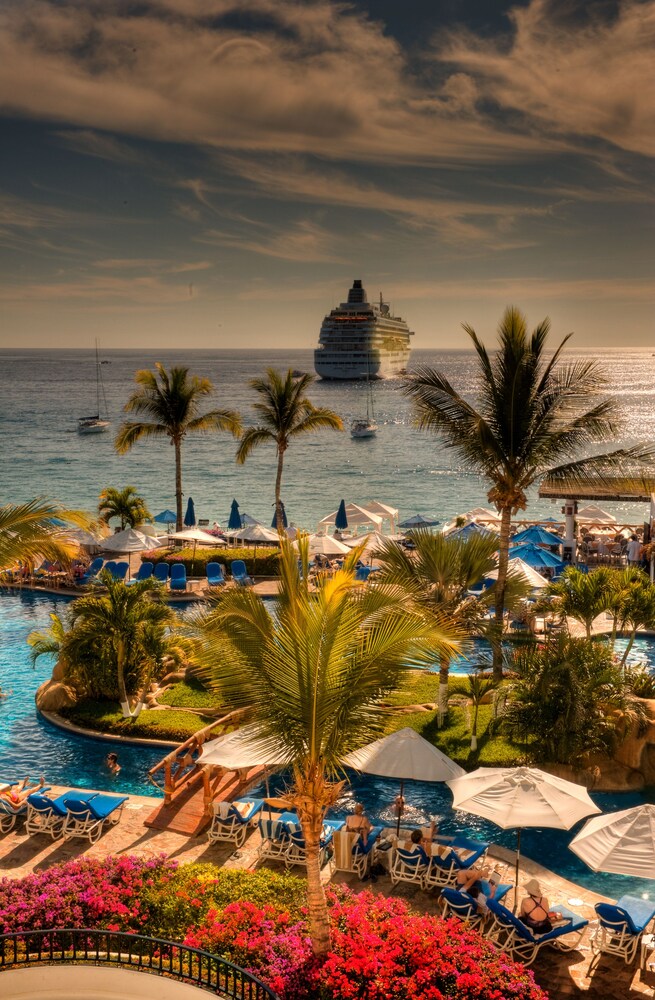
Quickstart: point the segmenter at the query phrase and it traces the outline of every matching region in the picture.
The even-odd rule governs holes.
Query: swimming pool
[[[490,657],[490,647],[487,641],[482,639],[474,639],[469,644],[465,652],[454,659],[451,665],[450,672],[454,674],[466,674],[474,672],[479,666],[481,661],[488,661]],[[655,636],[647,635],[637,635],[627,659],[629,665],[636,665],[643,664],[651,673],[655,673]],[[616,654],[621,655],[627,646],[628,638],[617,637],[615,644]],[[504,648],[509,651],[512,647],[512,643],[504,643]],[[600,635],[595,641],[606,641]],[[439,669],[439,665],[435,664],[434,669],[436,673]]]
[[[0,591],[0,687],[11,694],[0,702],[0,778],[11,779],[44,773],[49,781],[81,787],[100,787],[133,794],[159,795],[158,790],[148,781],[147,772],[164,754],[163,748],[122,745],[119,749],[121,774],[113,778],[103,765],[110,743],[63,732],[42,719],[35,712],[34,691],[49,676],[52,665],[43,657],[35,670],[31,667],[26,637],[32,629],[48,627],[50,613],[62,610],[68,598],[31,592],[12,593]],[[592,872],[567,849],[574,832],[527,830],[522,835],[523,852],[565,877],[614,898],[626,892],[655,899],[655,882]],[[407,818],[417,823],[430,816],[438,816],[441,832],[465,831],[477,838],[493,840],[511,849],[516,845],[513,831],[501,831],[491,823],[452,810],[450,791],[443,785],[407,781],[405,795],[411,811]],[[369,817],[376,818],[398,793],[397,783],[385,779],[351,773],[350,783],[335,811],[350,812],[355,801],[363,802]],[[655,802],[655,788],[646,793],[596,794],[592,797],[603,811],[626,809],[646,801]],[[284,785],[284,776],[276,776],[271,781],[271,792],[279,791]],[[643,648],[655,653],[655,642],[648,638]]]

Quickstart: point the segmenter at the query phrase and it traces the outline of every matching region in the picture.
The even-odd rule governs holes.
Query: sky
[[[105,348],[207,347],[239,348],[314,347],[323,315],[344,298],[353,278],[362,278],[372,298],[381,292],[414,331],[416,348],[466,347],[465,321],[490,340],[506,304],[519,305],[533,326],[549,315],[556,336],[574,331],[576,349],[654,346],[653,317],[655,102],[655,0],[529,0],[508,4],[494,0],[302,0],[1,0],[0,13],[0,347],[91,347],[96,336]]]

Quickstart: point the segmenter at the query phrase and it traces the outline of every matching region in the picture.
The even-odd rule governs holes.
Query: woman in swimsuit
[[[552,922],[561,919],[561,914],[550,910],[549,901],[545,896],[537,879],[530,879],[524,886],[527,893],[522,902],[519,917],[529,928],[538,933],[546,933],[552,929]]]
[[[365,842],[371,829],[371,824],[364,812],[364,808],[361,803],[357,803],[354,809],[354,813],[348,816],[346,822],[346,830],[349,832],[355,832],[359,833],[363,841]]]

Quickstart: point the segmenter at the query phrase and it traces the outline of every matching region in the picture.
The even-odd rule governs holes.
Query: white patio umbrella
[[[277,532],[260,524],[247,525],[233,533],[232,537],[241,540],[256,543],[279,543],[279,536]]]
[[[126,554],[135,552],[144,551],[160,547],[162,543],[156,539],[148,536],[137,530],[130,528],[115,534],[103,540],[101,546],[104,551],[107,551]]]
[[[382,517],[357,504],[350,503],[345,506],[346,515],[349,528],[367,525],[372,525],[378,530],[382,525]],[[319,523],[318,528],[326,528],[335,524],[338,511],[334,511],[322,519]]]
[[[190,527],[172,533],[167,536],[168,539],[172,539],[188,541],[193,543],[193,547],[191,567],[193,573],[195,561],[196,549],[198,544],[217,546],[225,546],[228,544],[222,539],[218,538],[199,528],[195,527]]]
[[[597,816],[589,820],[571,842],[570,849],[593,870],[651,879],[655,879],[655,804],[645,804],[630,809]]]
[[[347,766],[369,774],[398,779],[400,783],[400,796],[402,800],[405,779],[417,780],[430,782],[445,782],[465,774],[463,769],[411,728],[407,727],[397,731],[345,756],[342,762]],[[397,831],[399,831],[402,808],[398,812]]]
[[[286,756],[277,749],[266,747],[258,736],[255,727],[247,726],[205,743],[198,759],[198,764],[219,766],[229,769],[249,768],[260,765],[269,766],[281,766],[288,762]]]
[[[600,812],[599,808],[593,803],[584,787],[534,768],[523,767],[511,768],[481,768],[447,783],[453,793],[453,807],[491,821],[503,829],[517,829],[517,837],[514,908],[517,902],[520,859],[521,829],[527,827],[569,829],[582,818]]]
[[[577,522],[586,522],[602,524],[616,524],[616,517],[595,504],[591,504],[579,509],[576,515]]]
[[[362,506],[367,510],[377,515],[383,519],[389,520],[391,534],[395,532],[399,514],[398,509],[389,505],[376,501],[372,500],[365,502]]]
[[[309,555],[315,555],[319,554],[327,556],[346,555],[351,551],[347,545],[331,536],[319,534],[309,535]]]
[[[548,586],[549,581],[520,558],[511,561],[508,567],[508,574],[515,576],[524,581],[533,589],[542,589]],[[498,569],[494,569],[484,575],[488,579],[497,579],[498,573]]]
[[[100,530],[88,530],[81,528],[76,528],[67,533],[69,538],[80,545],[89,548],[102,548],[105,540],[109,536],[102,534]]]

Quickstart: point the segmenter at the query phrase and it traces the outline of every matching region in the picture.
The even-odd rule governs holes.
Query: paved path
[[[109,828],[97,844],[91,846],[83,839],[53,842],[48,836],[26,837],[22,823],[17,830],[0,838],[0,876],[19,877],[81,855],[100,858],[110,854],[133,854],[149,858],[163,853],[181,863],[194,861],[209,862],[229,868],[253,869],[258,863],[259,834],[255,831],[250,835],[241,851],[235,853],[231,846],[209,845],[205,834],[191,838],[172,832],[149,829],[144,826],[145,817],[162,801],[152,797],[131,795],[120,824]],[[549,993],[552,1000],[577,996],[583,1000],[631,1000],[655,994],[655,973],[640,973],[636,963],[629,967],[615,957],[605,957],[590,970],[591,956],[588,930],[578,951],[563,954],[551,949],[546,949],[534,964],[535,978]],[[595,919],[594,903],[604,898],[569,882],[528,859],[522,859],[522,871],[525,877],[534,875],[540,879],[553,906],[563,903],[591,920]],[[366,884],[378,892],[407,899],[415,909],[426,912],[438,912],[438,896],[434,893],[426,893],[415,886],[392,886],[388,876],[381,876],[374,885]],[[494,846],[490,852],[501,872],[507,871],[506,881],[512,882],[514,854],[502,848]],[[363,887],[356,877],[332,872],[328,865],[324,870],[325,881],[345,882],[356,890]],[[53,785],[53,795],[65,790]]]

